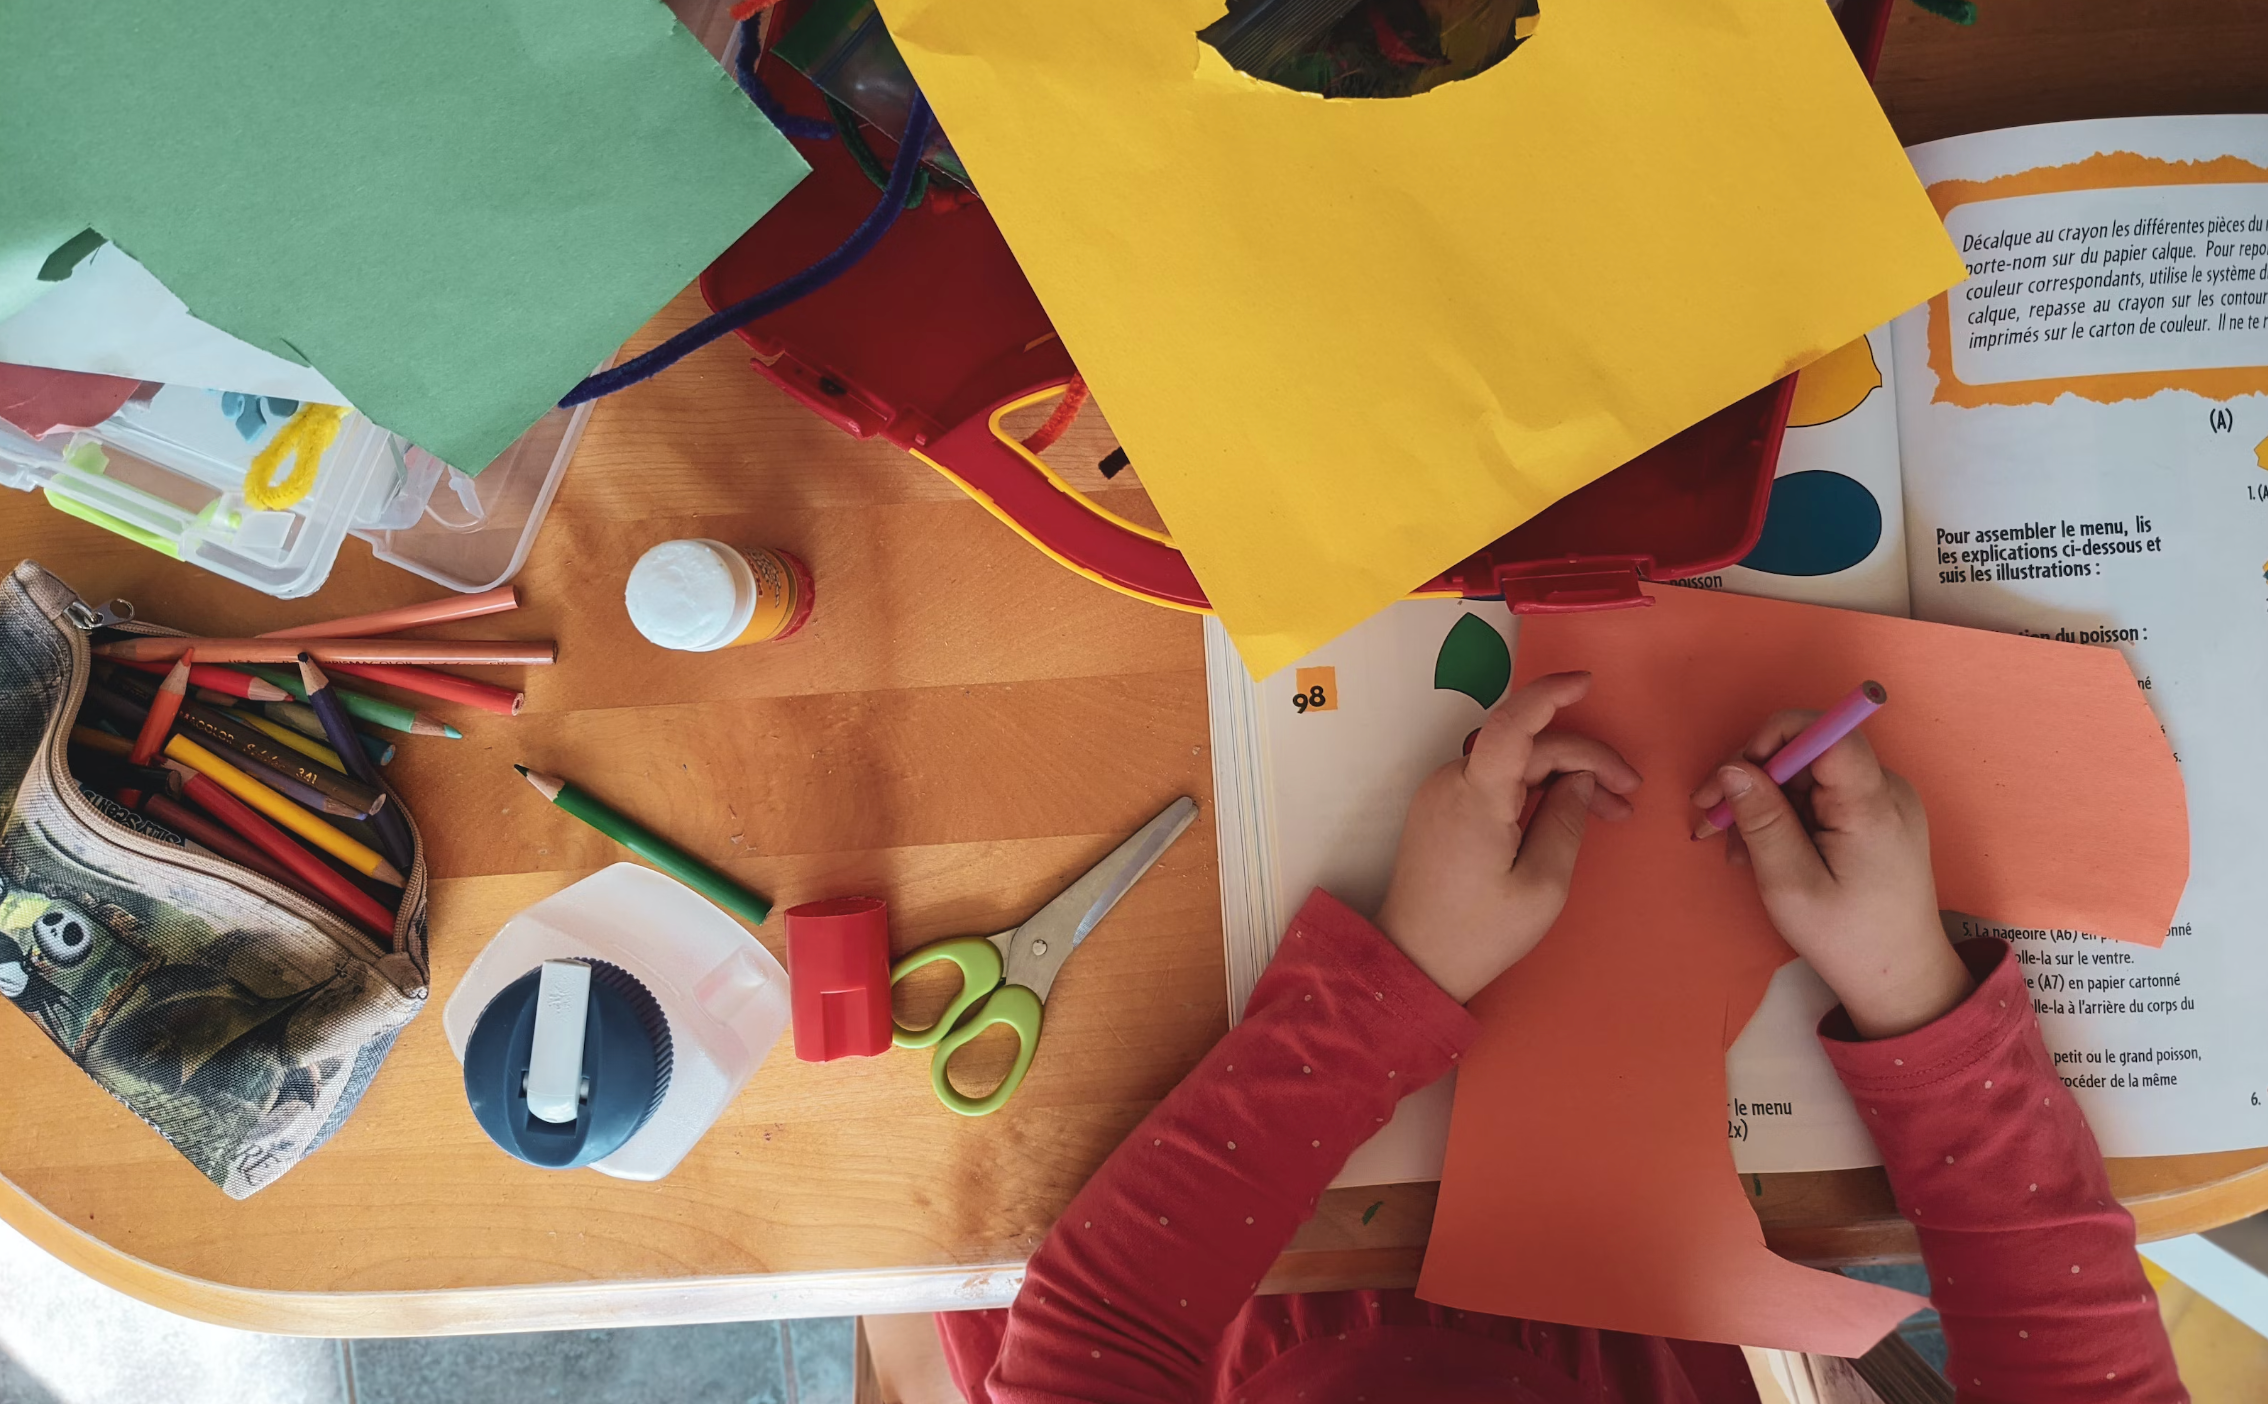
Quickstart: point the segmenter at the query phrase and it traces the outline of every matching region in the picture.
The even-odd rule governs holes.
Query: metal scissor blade
[[[1197,813],[1196,801],[1186,796],[1177,799],[1008,937],[1005,981],[1026,987],[1045,999],[1062,964],[1102,919],[1193,822]]]

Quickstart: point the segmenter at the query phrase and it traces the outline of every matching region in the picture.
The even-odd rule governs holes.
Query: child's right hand
[[[1862,734],[1854,732],[1826,752],[1783,790],[1757,765],[1816,718],[1816,712],[1786,711],[1772,717],[1744,749],[1691,796],[1704,811],[1724,798],[1732,807],[1736,828],[1725,835],[1728,862],[1753,866],[1765,907],[1779,932],[1839,996],[1861,1038],[1887,1038],[1919,1028],[1952,1009],[1974,988],[1966,967],[1948,942],[1939,920],[1924,809],[1911,784],[1882,767]]]

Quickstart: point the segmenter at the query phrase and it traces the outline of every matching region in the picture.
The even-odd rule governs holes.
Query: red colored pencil
[[[193,665],[189,677],[189,685],[224,694],[235,699],[262,702],[289,700],[291,694],[273,683],[246,673],[216,665]],[[124,667],[152,674],[163,674],[169,671],[171,664],[119,659],[113,661]]]
[[[95,656],[123,661],[170,661],[191,648],[214,663],[288,665],[296,662],[299,653],[307,652],[327,667],[336,662],[545,666],[556,662],[557,650],[554,642],[506,640],[303,639],[189,638],[152,635],[118,640],[94,646]]]
[[[394,687],[424,696],[465,704],[504,716],[516,716],[526,702],[524,692],[416,665],[375,665],[344,663],[327,663],[322,665],[328,672]]]
[[[204,775],[174,760],[166,764],[184,777],[184,795],[323,895],[322,903],[391,943],[393,938],[393,917],[380,904]]]
[[[225,827],[164,795],[150,795],[141,809],[147,817],[225,858],[295,890],[320,904],[325,900],[265,854]]]

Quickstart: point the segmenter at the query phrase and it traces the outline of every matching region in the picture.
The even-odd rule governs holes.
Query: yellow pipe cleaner
[[[312,490],[322,456],[335,439],[349,410],[343,406],[310,403],[302,406],[276,433],[271,442],[252,459],[243,484],[243,494],[248,505],[257,510],[285,510],[297,504]],[[292,461],[289,474],[278,483],[273,477],[288,455]]]

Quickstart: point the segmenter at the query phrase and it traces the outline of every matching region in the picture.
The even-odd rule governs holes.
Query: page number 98
[[[1337,710],[1338,704],[1334,667],[1299,668],[1295,674],[1295,689],[1292,700],[1295,711],[1304,714],[1311,712]]]

